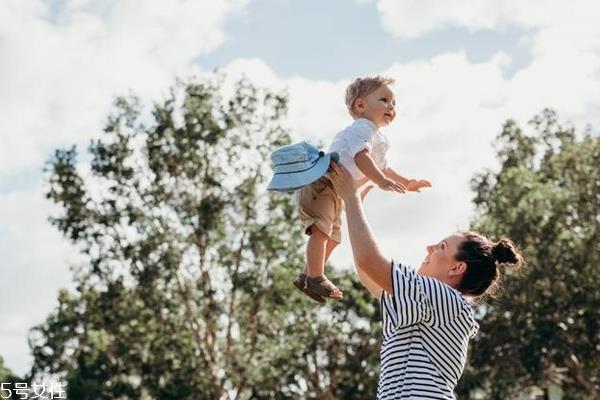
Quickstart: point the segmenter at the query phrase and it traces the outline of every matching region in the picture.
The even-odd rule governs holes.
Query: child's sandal
[[[295,287],[313,299],[314,300],[323,303],[326,301],[324,297],[313,292],[308,290],[306,283],[308,277],[305,273],[301,273],[294,279],[293,283]]]
[[[313,278],[306,276],[306,290],[313,294],[321,296],[324,298],[329,298],[337,300],[341,300],[343,297],[343,293],[330,281],[324,276],[312,277]],[[340,297],[332,296],[332,294],[337,290],[341,295]]]

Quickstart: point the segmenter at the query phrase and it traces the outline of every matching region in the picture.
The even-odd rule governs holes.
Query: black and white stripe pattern
[[[462,373],[465,364],[469,339],[475,335],[478,329],[478,325],[474,318],[473,310],[461,293],[442,282],[432,278],[420,276],[412,269],[392,261],[393,296],[383,291],[380,299],[383,321],[383,341],[381,349],[381,368],[377,396],[378,400],[391,399],[455,399],[453,390]]]

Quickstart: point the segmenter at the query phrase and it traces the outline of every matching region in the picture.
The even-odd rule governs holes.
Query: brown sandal
[[[306,276],[306,289],[313,294],[332,299],[339,300],[343,299],[343,293],[328,279],[324,276],[312,277],[313,278]],[[341,297],[331,296],[336,289],[341,293]]]
[[[324,297],[313,292],[308,290],[306,282],[308,277],[305,273],[301,273],[295,278],[293,282],[294,286],[314,300],[323,303],[326,301]]]

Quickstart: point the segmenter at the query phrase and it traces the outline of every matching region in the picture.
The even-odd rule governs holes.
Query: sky
[[[326,143],[351,121],[343,102],[345,86],[356,76],[382,74],[396,79],[397,119],[382,131],[391,142],[390,157],[392,166],[406,177],[431,180],[433,187],[421,193],[404,195],[373,191],[365,203],[366,212],[384,254],[417,267],[425,256],[425,246],[468,226],[473,213],[469,180],[478,172],[495,166],[493,141],[505,119],[512,118],[523,125],[545,107],[555,108],[561,119],[581,129],[589,125],[598,133],[600,116],[600,3],[593,0],[556,1],[480,0],[417,0],[172,0],[4,0],[0,2],[0,304],[0,355],[16,374],[26,374],[32,362],[27,343],[28,329],[39,323],[56,307],[59,288],[72,288],[70,266],[80,262],[77,251],[46,220],[58,210],[45,199],[44,166],[54,150],[75,144],[83,153],[92,138],[97,138],[115,96],[134,93],[149,104],[164,97],[177,77],[200,76],[220,67],[232,78],[246,76],[259,86],[288,91],[289,111],[286,122],[295,139]],[[344,241],[331,258],[336,268],[351,268],[351,253],[344,230]]]

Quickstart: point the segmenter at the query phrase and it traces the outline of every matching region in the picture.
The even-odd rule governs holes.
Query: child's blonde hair
[[[349,113],[356,118],[357,116],[354,112],[353,108],[355,102],[358,98],[366,96],[372,92],[383,86],[392,85],[395,81],[394,79],[387,77],[378,75],[376,76],[358,77],[347,87],[345,100]]]

